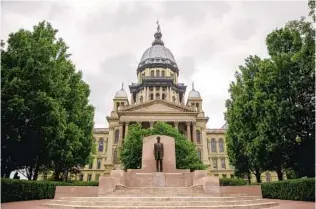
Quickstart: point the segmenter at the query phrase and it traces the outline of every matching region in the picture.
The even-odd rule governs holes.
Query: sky
[[[123,81],[125,90],[129,93],[128,85],[137,80],[136,70],[142,55],[151,44],[157,26],[155,21],[159,20],[165,46],[170,49],[174,56],[180,70],[179,81],[187,85],[187,96],[194,81],[194,88],[202,94],[204,112],[209,117],[208,128],[221,128],[224,123],[225,102],[229,97],[228,89],[239,66],[244,64],[244,59],[250,55],[257,55],[261,57],[268,57],[265,42],[266,36],[275,29],[283,27],[288,21],[298,19],[302,16],[308,16],[309,9],[306,1],[162,1],[130,1],[74,0],[72,1],[1,1],[1,39],[7,40],[9,33],[17,31],[21,28],[32,30],[33,26],[44,20],[49,21],[58,32],[57,36],[62,37],[68,46],[71,59],[79,70],[83,72],[83,78],[90,87],[90,102],[95,108],[95,127],[100,128],[109,126],[106,119],[113,107],[112,100],[116,92],[120,89]]]

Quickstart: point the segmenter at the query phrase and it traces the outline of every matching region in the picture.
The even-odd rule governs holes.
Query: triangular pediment
[[[132,106],[122,109],[119,111],[126,112],[124,111],[143,112],[162,112],[166,113],[170,112],[194,112],[191,108],[184,106],[171,103],[166,101],[160,100],[152,100],[154,101],[150,101],[143,104]]]

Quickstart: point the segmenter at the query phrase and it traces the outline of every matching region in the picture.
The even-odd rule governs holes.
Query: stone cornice
[[[208,134],[215,133],[222,133],[222,134],[226,133],[226,130],[224,129],[206,129],[206,133]]]

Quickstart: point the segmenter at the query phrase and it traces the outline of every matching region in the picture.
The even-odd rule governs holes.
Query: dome
[[[178,72],[178,68],[174,57],[170,50],[166,47],[165,47],[163,42],[161,39],[162,35],[159,24],[157,22],[158,26],[157,31],[154,35],[155,39],[152,43],[152,46],[149,48],[144,52],[139,64],[138,69],[138,70],[143,69],[146,67],[165,67],[169,68],[174,69]]]
[[[201,98],[200,93],[198,91],[192,90],[189,92],[189,94],[188,98],[190,99],[191,98]]]
[[[118,91],[116,92],[115,97],[116,98],[127,98],[127,94],[123,87],[123,83],[122,85],[122,88]]]
[[[200,93],[194,89],[194,83],[192,83],[192,90],[189,92],[188,99],[192,99],[196,98],[200,99],[201,97]]]

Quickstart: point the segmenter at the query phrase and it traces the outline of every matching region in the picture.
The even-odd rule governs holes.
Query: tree
[[[1,144],[2,148],[2,157],[1,162],[5,172],[2,172],[2,176],[8,176],[13,169],[27,168],[28,178],[36,180],[41,169],[50,168],[55,168],[64,161],[73,164],[82,164],[91,151],[91,147],[93,108],[87,104],[89,93],[89,87],[82,81],[80,72],[75,72],[75,68],[69,58],[70,56],[67,52],[67,46],[61,38],[56,38],[57,31],[48,23],[44,21],[35,26],[33,31],[21,30],[15,33],[10,33],[6,50],[2,41],[1,46],[1,94],[2,98],[1,102],[2,138]],[[58,160],[56,157],[57,153],[63,153]],[[73,152],[82,153],[81,157]]]
[[[236,73],[236,83],[232,83],[230,87],[231,98],[226,101],[227,110],[225,115],[228,125],[228,129],[226,134],[228,150],[228,154],[231,162],[240,173],[246,173],[249,177],[250,172],[254,174],[258,183],[261,183],[261,174],[264,170],[266,159],[266,144],[258,137],[259,135],[257,128],[256,130],[257,116],[253,108],[253,104],[255,95],[254,86],[256,75],[258,73],[261,60],[258,56],[251,56],[246,59],[245,66],[239,66],[240,73]]]
[[[165,135],[173,137],[175,139],[176,159],[176,167],[179,169],[190,169],[191,171],[196,170],[202,170],[206,169],[205,165],[199,160],[195,146],[192,142],[188,141],[184,135],[180,134],[178,130],[167,124],[161,122],[157,122],[154,126],[152,130],[148,129],[144,129],[139,125],[133,125],[129,127],[128,134],[124,140],[124,143],[120,151],[120,157],[122,165],[126,169],[136,169],[141,167],[142,147],[142,141],[144,137],[152,135]]]

